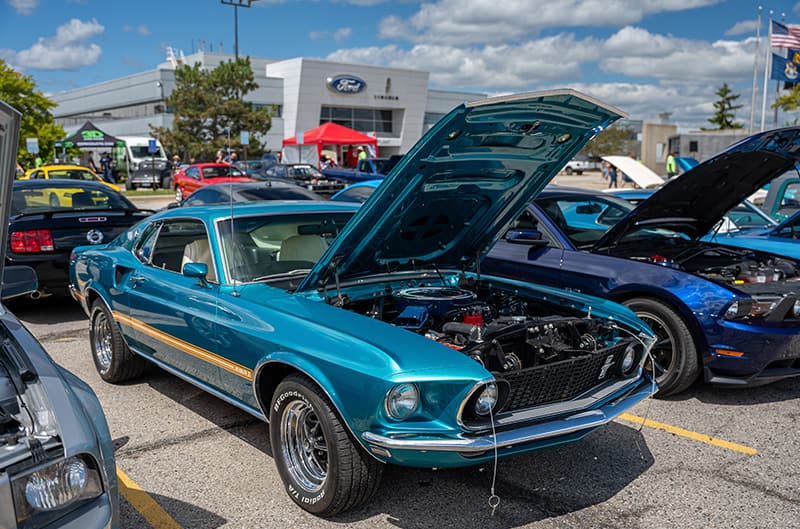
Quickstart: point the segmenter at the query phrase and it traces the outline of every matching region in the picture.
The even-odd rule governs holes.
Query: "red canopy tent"
[[[302,146],[316,146],[316,159],[314,162],[318,161],[324,145],[369,145],[373,146],[374,154],[377,155],[377,138],[363,134],[352,129],[330,122],[328,122],[318,127],[304,132],[302,136]],[[284,157],[288,154],[290,159],[296,158],[286,151],[286,146],[298,146],[297,153],[297,161],[311,161],[309,160],[302,160],[303,156],[297,140],[297,135],[283,140],[284,152]]]

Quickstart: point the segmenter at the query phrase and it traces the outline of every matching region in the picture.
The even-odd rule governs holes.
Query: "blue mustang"
[[[791,128],[756,135],[671,181],[632,211],[626,202],[607,193],[556,188],[543,191],[519,222],[530,230],[527,238],[499,241],[481,266],[483,270],[496,275],[556,285],[622,302],[648,323],[659,338],[654,350],[661,396],[684,391],[703,371],[705,380],[716,384],[757,385],[800,374],[800,299],[796,294],[800,272],[797,261],[753,250],[733,248],[699,240],[735,206],[764,183],[793,165],[800,138],[800,129]],[[738,168],[739,179],[728,178],[733,168]]]
[[[148,360],[267,422],[276,465],[291,499],[310,512],[329,516],[360,504],[376,491],[384,463],[429,467],[472,465],[578,439],[652,394],[655,386],[642,369],[654,339],[650,329],[627,308],[598,298],[486,275],[476,266],[483,255],[553,176],[591,137],[618,118],[621,112],[571,90],[476,101],[456,108],[425,135],[363,206],[331,202],[270,202],[171,210],[152,216],[104,247],[76,248],[71,268],[73,293],[89,316],[93,360],[101,378],[113,383],[136,377]]]

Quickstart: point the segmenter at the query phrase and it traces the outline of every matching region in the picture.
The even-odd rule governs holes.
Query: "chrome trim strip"
[[[522,444],[561,436],[605,425],[632,407],[653,394],[653,385],[646,381],[642,386],[633,392],[599,409],[581,413],[562,419],[534,424],[507,431],[497,433],[495,440],[491,434],[476,437],[438,438],[425,437],[417,439],[405,437],[393,437],[366,431],[361,437],[368,443],[390,450],[445,451],[472,454],[489,451],[495,447],[504,448]]]
[[[489,383],[496,383],[496,379],[493,375],[489,377],[479,381],[474,384],[460,404],[456,416],[456,421],[459,427],[465,430],[471,430],[463,422],[462,418],[466,404],[477,390]]]

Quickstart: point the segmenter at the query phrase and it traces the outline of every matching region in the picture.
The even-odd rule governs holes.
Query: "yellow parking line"
[[[701,434],[678,427],[642,418],[631,414],[624,413],[619,416],[620,419],[660,430],[711,445],[727,449],[748,455],[753,455],[757,454],[757,450],[753,448],[712,437],[707,435]]]
[[[155,500],[117,466],[117,474],[119,482],[119,489],[120,493],[145,519],[154,529],[183,529]]]

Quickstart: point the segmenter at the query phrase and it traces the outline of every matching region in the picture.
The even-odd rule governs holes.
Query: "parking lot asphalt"
[[[594,432],[580,442],[499,461],[496,491],[502,503],[493,517],[488,502],[492,465],[452,470],[426,470],[388,467],[376,498],[365,507],[330,520],[317,519],[296,507],[285,494],[273,462],[265,424],[153,366],[138,380],[115,386],[103,382],[96,373],[90,355],[87,320],[78,305],[68,298],[48,298],[43,300],[14,302],[9,305],[59,363],[89,383],[102,401],[117,449],[117,462],[123,481],[123,528],[186,529],[300,527],[416,528],[421,527],[649,528],[800,528],[800,381],[796,380],[748,390],[722,390],[699,385],[675,399],[646,401],[633,410],[633,414]]]

